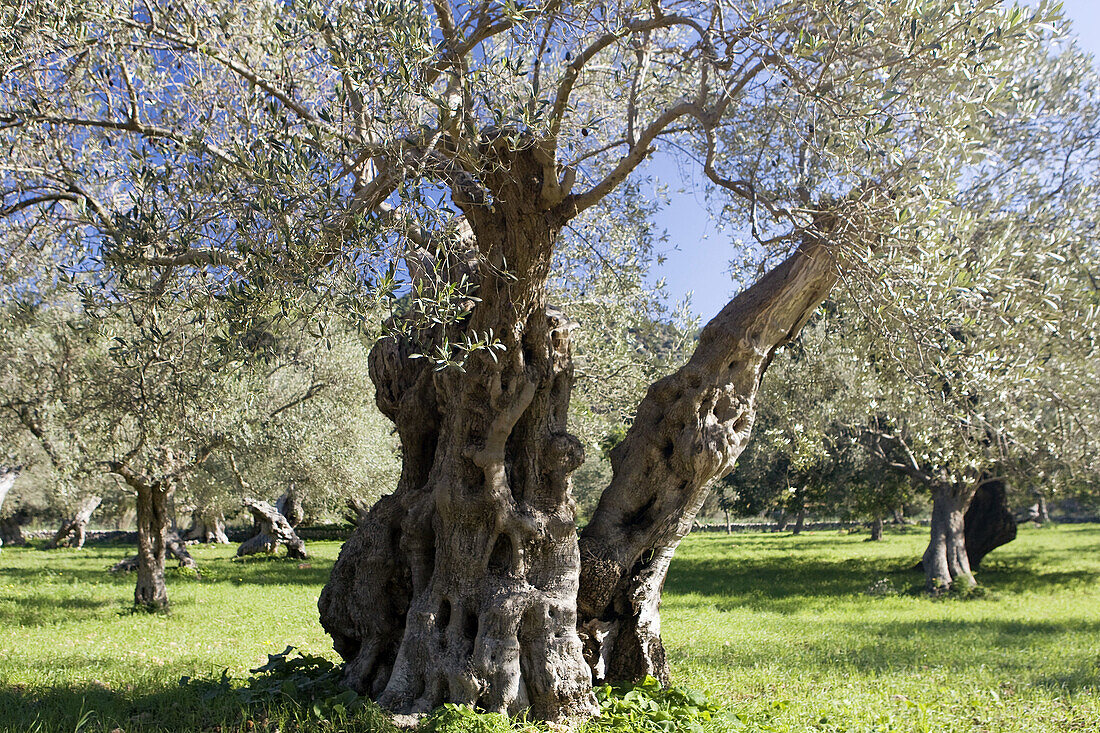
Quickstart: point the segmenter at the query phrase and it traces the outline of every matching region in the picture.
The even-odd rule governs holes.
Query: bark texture
[[[10,546],[24,546],[27,544],[21,530],[21,526],[26,520],[24,514],[18,513],[14,515],[0,520],[0,547],[5,545]]]
[[[207,509],[195,508],[191,514],[190,526],[182,533],[182,539],[186,541],[196,541],[202,543],[228,544],[229,540],[225,531],[224,517],[221,512]]]
[[[468,703],[490,711],[516,713],[529,708],[534,718],[551,719],[594,712],[594,700],[575,622],[579,559],[569,475],[583,460],[582,444],[565,430],[572,378],[569,319],[544,301],[552,243],[563,221],[543,206],[537,194],[553,171],[533,148],[501,152],[508,160],[482,178],[495,206],[465,206],[472,233],[479,283],[477,304],[460,327],[470,334],[493,334],[505,348],[471,352],[462,367],[436,371],[423,359],[409,358],[424,346],[386,338],[372,349],[370,367],[380,410],[395,423],[403,450],[403,470],[396,491],[375,504],[346,543],[319,601],[322,622],[345,661],[345,682],[399,713],[425,712],[445,702]]]
[[[578,602],[586,657],[597,680],[636,680],[648,674],[668,682],[668,666],[660,634],[659,604],[661,591],[674,550],[688,531],[714,480],[726,474],[747,443],[756,412],[756,399],[761,379],[777,348],[793,338],[828,294],[837,279],[837,265],[824,239],[807,236],[797,252],[726,306],[701,332],[698,348],[684,368],[650,386],[625,440],[611,452],[613,477],[580,541],[583,564]],[[829,231],[831,224],[822,220],[818,230]]]
[[[290,526],[296,528],[304,519],[304,511],[300,495],[292,482],[290,486],[278,499],[275,508],[286,520]]]
[[[83,500],[72,517],[64,520],[49,545],[52,548],[67,546],[79,549],[84,546],[86,535],[86,528],[91,516],[101,503],[101,497],[92,496]]]
[[[255,523],[259,528],[259,532],[241,544],[235,554],[239,557],[263,553],[273,554],[281,544],[286,547],[288,557],[299,559],[308,559],[304,541],[298,536],[286,518],[277,509],[267,502],[247,499],[243,503],[252,515]]]
[[[964,516],[965,547],[971,570],[977,570],[985,556],[993,550],[1016,539],[1017,525],[1014,517],[1008,506],[1006,485],[1002,479],[994,479],[983,482],[976,491]]]
[[[168,499],[171,491],[168,485],[160,482],[150,482],[139,479],[136,484],[127,477],[127,482],[137,490],[138,566],[134,600],[135,605],[155,610],[168,607],[168,598],[165,580],[165,563],[168,529]]]
[[[926,578],[927,589],[932,593],[945,592],[959,582],[968,587],[976,586],[966,549],[964,514],[977,488],[977,484],[939,484],[934,487],[930,537],[930,541],[921,562]]]

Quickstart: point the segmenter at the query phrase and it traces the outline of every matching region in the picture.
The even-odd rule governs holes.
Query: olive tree
[[[345,681],[397,711],[423,711],[447,700],[550,719],[594,710],[590,680],[668,674],[657,618],[660,592],[670,559],[715,478],[727,472],[749,438],[760,379],[776,348],[796,334],[838,279],[885,243],[911,240],[918,219],[953,186],[959,155],[974,150],[975,121],[1002,96],[998,68],[1014,55],[1029,53],[1050,12],[1006,8],[995,0],[754,1],[476,3],[207,1],[133,5],[113,0],[41,0],[3,11],[1,125],[12,152],[3,164],[6,248],[67,246],[58,260],[81,248],[113,297],[132,284],[149,293],[201,281],[211,299],[239,314],[293,315],[295,292],[318,292],[358,314],[365,292],[405,300],[369,356],[376,403],[396,427],[404,461],[395,492],[379,501],[346,544],[320,601],[321,620],[346,662]],[[569,476],[583,461],[582,445],[566,426],[573,377],[571,317],[547,303],[553,252],[571,221],[602,206],[661,145],[700,169],[726,214],[749,230],[769,269],[706,325],[687,364],[650,386],[623,441],[611,454],[613,476],[581,538],[576,534]]]
[[[0,415],[32,435],[62,478],[71,486],[84,486],[85,499],[93,482],[103,483],[115,476],[137,500],[138,555],[135,604],[159,609],[169,603],[163,574],[172,495],[212,455],[249,430],[289,414],[317,394],[308,360],[299,351],[276,368],[234,363],[212,364],[211,335],[193,324],[190,314],[178,308],[160,308],[144,312],[141,319],[123,318],[117,311],[98,316],[83,313],[65,299],[10,304],[1,313],[4,326],[0,335],[0,375],[4,388]]]

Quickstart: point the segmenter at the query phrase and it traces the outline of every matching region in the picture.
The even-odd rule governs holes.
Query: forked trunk
[[[91,516],[101,503],[101,497],[94,496],[84,499],[73,516],[63,521],[50,544],[54,548],[66,546],[78,549],[83,547],[86,537],[86,528]]]
[[[725,307],[701,332],[698,347],[685,367],[651,386],[624,441],[611,452],[613,477],[580,541],[583,562],[578,602],[587,657],[597,680],[636,680],[648,674],[668,682],[668,666],[660,634],[659,606],[661,590],[674,551],[689,529],[708,492],[710,482],[726,474],[747,443],[756,411],[756,398],[761,379],[776,349],[794,337],[834,286],[838,267],[823,240],[808,235],[797,252]]]
[[[966,551],[964,521],[964,514],[977,485],[953,484],[940,484],[934,488],[930,540],[922,559],[922,564],[926,577],[926,587],[930,593],[939,593],[948,590],[958,582],[969,588],[976,585]]]
[[[1015,539],[1017,532],[1017,525],[1014,517],[1008,506],[1006,485],[1002,479],[991,479],[982,482],[974,495],[964,516],[965,546],[971,570],[977,570],[985,556],[993,550]]]
[[[162,483],[142,483],[136,486],[137,494],[136,506],[138,538],[137,575],[134,599],[135,605],[153,610],[167,608],[168,600],[165,579],[165,560],[168,525],[168,497],[171,490]]]
[[[345,679],[353,688],[376,697],[383,706],[402,713],[425,712],[445,702],[467,703],[489,711],[517,713],[529,707],[534,718],[553,719],[594,712],[594,698],[575,623],[579,562],[569,475],[583,460],[582,444],[565,430],[571,385],[570,322],[544,301],[552,242],[561,222],[530,202],[529,183],[545,173],[528,152],[518,150],[508,164],[482,181],[492,190],[495,207],[471,207],[467,212],[477,244],[480,271],[479,302],[461,326],[470,335],[493,334],[506,349],[472,351],[462,367],[434,371],[430,362],[410,357],[432,346],[382,339],[371,352],[370,368],[378,406],[395,423],[403,451],[403,470],[396,492],[375,503],[344,546],[319,602],[322,622],[346,662]]]
[[[1044,494],[1040,493],[1037,498],[1037,505],[1038,517],[1036,521],[1041,524],[1049,523],[1050,519],[1048,503]]]

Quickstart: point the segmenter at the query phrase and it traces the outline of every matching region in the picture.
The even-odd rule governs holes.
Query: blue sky
[[[653,279],[665,278],[671,298],[676,302],[691,292],[691,309],[704,323],[716,314],[734,293],[735,287],[727,268],[733,252],[728,233],[720,232],[702,205],[702,195],[695,191],[701,175],[698,171],[687,170],[682,177],[670,159],[659,156],[651,165],[651,172],[662,179],[672,198],[670,205],[657,215],[657,223],[667,231],[668,241],[663,252],[667,258],[663,265],[654,268]],[[1100,58],[1100,0],[1063,0],[1064,13],[1072,22],[1082,46]]]

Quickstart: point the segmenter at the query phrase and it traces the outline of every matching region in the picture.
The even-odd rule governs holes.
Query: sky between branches
[[[701,189],[704,179],[703,174],[687,165],[679,166],[671,156],[658,153],[649,165],[649,172],[666,187],[671,202],[656,216],[658,227],[667,231],[667,243],[657,249],[667,258],[652,270],[649,280],[665,279],[669,294],[674,303],[691,294],[691,312],[704,323],[717,314],[739,288],[730,275],[729,260],[735,255],[731,240],[738,232],[730,230],[722,231],[704,207]],[[1100,60],[1100,0],[1063,0],[1063,9],[1081,46]],[[1025,0],[1026,4],[1034,5],[1036,0]]]

